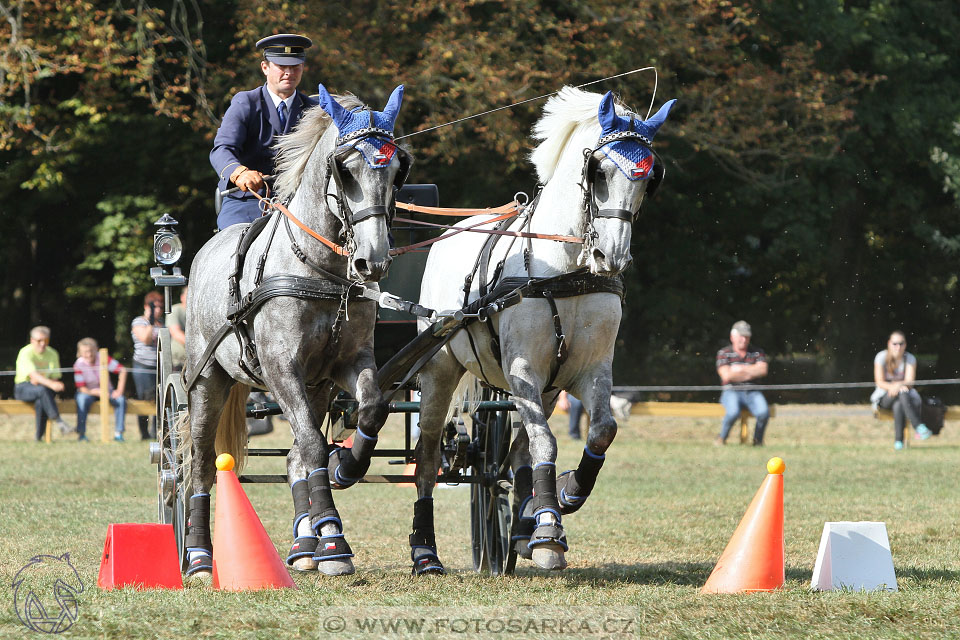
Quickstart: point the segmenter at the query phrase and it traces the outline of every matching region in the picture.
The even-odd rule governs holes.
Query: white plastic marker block
[[[884,522],[825,522],[811,582],[811,589],[822,591],[840,589],[897,591],[898,589],[886,527]]]

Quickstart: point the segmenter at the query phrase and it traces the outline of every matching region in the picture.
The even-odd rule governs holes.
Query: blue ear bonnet
[[[357,108],[351,111],[344,108],[331,96],[321,83],[318,88],[320,106],[330,115],[338,131],[337,147],[348,145],[360,151],[369,166],[374,169],[388,167],[396,149],[393,139],[394,125],[402,102],[404,86],[400,85],[394,89],[383,111],[374,111],[363,108]]]
[[[345,137],[352,133],[371,126],[370,110],[359,107],[352,111],[346,111],[346,117],[335,123],[341,138]],[[392,133],[394,128],[394,120],[383,113],[378,111],[373,111],[373,127]]]
[[[630,139],[621,139],[602,144],[600,148],[603,152],[630,181],[651,178],[654,164],[654,157],[650,148],[654,137],[677,100],[671,100],[664,104],[656,114],[646,121],[636,118],[622,117],[616,113],[612,92],[608,92],[602,99],[598,112],[598,119],[602,127],[601,144],[604,137],[626,132],[639,134],[644,140]]]

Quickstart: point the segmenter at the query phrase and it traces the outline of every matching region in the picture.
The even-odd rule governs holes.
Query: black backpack
[[[947,407],[942,400],[934,396],[923,398],[921,409],[921,419],[934,435],[939,435],[944,425],[944,420]]]

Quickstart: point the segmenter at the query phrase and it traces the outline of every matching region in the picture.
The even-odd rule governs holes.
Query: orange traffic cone
[[[233,471],[234,459],[228,454],[222,454],[216,459],[217,473],[217,483],[213,548],[213,588],[235,591],[273,588],[296,587]]]
[[[781,458],[776,457],[767,461],[768,474],[747,510],[715,567],[700,593],[734,593],[775,590],[783,586],[785,580],[783,527],[784,523],[783,500],[783,472],[786,466]]]

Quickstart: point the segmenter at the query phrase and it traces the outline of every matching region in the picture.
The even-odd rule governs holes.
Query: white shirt
[[[292,103],[294,98],[296,94],[292,94],[289,98],[284,99],[272,92],[268,87],[267,89],[269,94],[273,101],[275,110],[279,108],[280,103],[282,102],[286,103],[288,118],[292,107]]]

